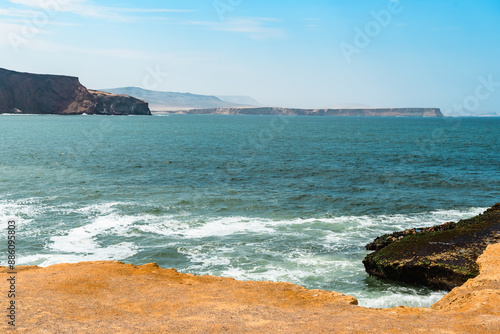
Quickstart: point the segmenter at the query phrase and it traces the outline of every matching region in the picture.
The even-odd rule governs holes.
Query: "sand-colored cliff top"
[[[480,275],[452,291],[429,309],[401,307],[389,309],[371,309],[357,306],[355,298],[332,292],[305,289],[288,283],[256,282],[244,282],[226,278],[183,274],[171,269],[162,269],[153,264],[138,266],[129,265],[118,262],[92,262],[56,265],[44,268],[34,267],[18,267],[17,282],[17,332],[22,333],[369,333],[413,333],[422,332],[445,333],[500,333],[500,243],[488,247],[479,259]],[[7,293],[1,293],[0,305],[8,305]],[[2,316],[1,332],[6,332],[7,324],[6,316]],[[4,287],[7,268],[1,268]]]

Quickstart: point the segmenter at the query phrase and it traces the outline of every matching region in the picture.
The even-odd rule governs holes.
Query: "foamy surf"
[[[258,280],[287,281],[310,288],[333,290],[353,295],[358,298],[360,305],[369,307],[418,306],[429,306],[443,296],[445,292],[384,283],[372,290],[366,287],[368,277],[361,262],[365,255],[364,245],[382,234],[413,227],[423,227],[468,218],[482,212],[486,208],[470,208],[459,210],[443,210],[403,215],[376,215],[281,219],[273,219],[237,216],[231,217],[201,217],[187,213],[179,214],[129,214],[135,203],[127,202],[112,202],[81,206],[73,204],[60,207],[40,206],[41,199],[31,198],[26,200],[0,201],[1,218],[16,217],[21,222],[19,236],[21,240],[33,234],[35,239],[45,244],[42,251],[31,250],[27,247],[20,252],[20,264],[46,266],[59,263],[73,263],[83,261],[114,260],[135,263],[157,262],[164,267],[173,267],[184,272],[232,277],[243,280]],[[73,224],[59,224],[57,230],[43,222],[43,217],[49,214],[62,223],[66,217],[72,217]]]

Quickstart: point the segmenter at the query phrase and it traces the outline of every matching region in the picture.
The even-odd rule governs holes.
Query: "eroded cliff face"
[[[382,116],[405,117],[444,117],[439,108],[381,108],[359,109],[302,109],[288,108],[266,107],[252,107],[248,108],[220,108],[196,109],[176,111],[172,111],[172,113],[193,114],[211,114],[234,115],[286,115],[309,116]]]
[[[89,90],[82,85],[76,77],[22,73],[0,68],[0,113],[39,114],[63,114],[67,115],[90,114],[128,115],[128,114],[145,115],[151,114],[147,103],[129,96],[111,94]]]

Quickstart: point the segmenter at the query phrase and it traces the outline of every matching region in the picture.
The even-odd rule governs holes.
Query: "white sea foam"
[[[137,227],[142,231],[166,236],[177,237],[192,239],[211,237],[221,237],[235,234],[256,233],[272,233],[276,231],[271,226],[274,221],[265,219],[255,219],[243,217],[233,217],[209,219],[205,220],[193,219],[190,221],[180,220],[176,220],[174,216],[169,215],[157,219],[157,223],[150,225],[145,225]]]
[[[38,204],[39,200],[36,198],[27,198],[29,199],[11,200],[0,200],[0,221],[3,222],[8,220],[12,220],[16,221],[16,226],[21,227],[29,224],[34,221],[35,218],[41,215],[45,212],[46,208],[44,208]]]
[[[81,254],[63,253],[38,254],[36,255],[20,256],[19,261],[23,263],[27,263],[44,267],[56,264],[65,263],[76,263],[84,261],[104,261],[108,260],[112,261],[116,261],[127,258],[134,255],[137,249],[136,246],[131,243],[121,243],[119,244],[95,250],[94,252]]]
[[[299,219],[275,221],[268,219],[241,217],[232,217],[203,220],[185,221],[183,217],[176,217],[172,215],[167,215],[159,217],[150,215],[136,216],[120,216],[113,214],[115,206],[124,203],[107,203],[76,209],[80,213],[97,215],[93,223],[72,229],[62,236],[55,236],[51,238],[50,250],[61,252],[76,252],[88,254],[108,250],[106,257],[110,257],[114,246],[101,247],[94,238],[104,235],[111,235],[124,236],[129,233],[132,226],[143,232],[153,233],[159,236],[167,236],[190,240],[209,237],[223,237],[238,234],[265,234],[272,235],[281,234],[291,236],[302,233],[306,234],[311,232],[310,224],[321,223],[325,236],[316,241],[332,250],[336,250],[356,244],[357,246],[364,245],[365,241],[362,237],[366,235],[367,239],[380,234],[411,227],[431,225],[447,221],[461,219],[482,212],[485,208],[477,208],[464,211],[452,210],[434,212],[407,216],[401,215],[385,216],[348,216],[329,218]],[[194,255],[193,262],[203,263],[202,268],[227,263],[223,258],[218,260],[211,255],[201,259],[198,247],[190,247],[182,251],[188,255]],[[283,227],[291,227],[303,225],[304,231],[292,230],[283,230]],[[301,257],[291,260],[303,265],[308,259]],[[324,230],[327,225],[336,226],[335,231]],[[231,257],[238,251],[233,248],[226,256]],[[212,252],[223,253],[221,248],[215,248]],[[326,261],[319,258],[314,261]],[[374,231],[370,232],[370,226]]]
[[[42,211],[39,205],[36,205],[37,201],[35,198],[30,198],[26,199],[12,201],[4,200],[0,200],[0,214],[4,217],[10,216],[14,217],[19,216],[28,216],[33,217],[37,215]]]
[[[151,233],[159,237],[166,236],[188,240],[210,237],[223,237],[233,235],[252,235],[289,236],[292,240],[294,236],[307,235],[318,237],[314,232],[321,232],[322,236],[314,241],[333,251],[347,247],[360,246],[380,234],[412,227],[427,226],[470,217],[484,211],[486,208],[474,208],[461,211],[457,210],[446,210],[410,215],[348,216],[321,218],[282,220],[242,217],[229,217],[208,219],[204,220],[172,215],[156,216],[150,215],[120,216],[116,207],[127,203],[112,202],[87,206],[72,210],[89,218],[92,222],[66,231],[59,231],[62,235],[50,237],[49,249],[54,252],[61,252],[91,254],[105,251],[106,258],[113,258],[112,253],[117,246],[102,245],[97,242],[96,238],[103,235],[130,236],[132,226],[141,232]],[[36,198],[16,201],[0,201],[0,214],[2,218],[11,217],[27,217],[19,219],[21,223],[30,223],[49,209],[40,205]],[[140,245],[126,244],[130,248],[136,248]]]
[[[101,215],[105,215],[116,211],[116,206],[121,205],[125,205],[128,203],[116,202],[106,202],[108,203],[103,203],[95,204],[76,209],[76,210],[73,211],[83,214],[88,215],[93,215],[97,214]]]
[[[227,276],[245,280],[287,281],[312,288],[324,288],[333,283],[352,288],[352,283],[366,278],[361,261],[365,253],[363,245],[382,234],[409,228],[429,226],[471,217],[482,212],[486,208],[474,208],[462,210],[444,210],[404,215],[377,215],[282,219],[256,218],[239,216],[211,218],[193,216],[188,213],[155,215],[146,214],[128,215],[123,212],[126,207],[135,203],[111,202],[74,208],[74,203],[57,208],[41,206],[39,198],[14,201],[0,201],[0,217],[14,216],[23,224],[25,232],[44,235],[43,227],[38,227],[37,220],[49,214],[73,215],[81,226],[69,225],[58,226],[57,234],[47,238],[44,254],[20,254],[20,263],[44,266],[65,262],[72,263],[83,261],[114,260],[124,260],[137,254],[141,248],[152,249],[150,244],[142,243],[144,235],[160,241],[161,247],[170,249],[188,259],[180,269],[186,272]],[[429,306],[441,298],[444,293],[432,292],[421,295],[396,289],[383,294],[379,291],[374,294],[360,292],[357,296],[361,305],[369,307],[391,307],[400,305],[417,306]],[[169,260],[151,258],[150,261],[164,261]]]
[[[428,307],[433,304],[440,300],[444,296],[445,292],[441,291],[434,291],[427,295],[421,295],[406,293],[407,294],[394,292],[388,293],[381,296],[379,295],[375,296],[355,296],[358,300],[358,305],[360,306],[372,308],[389,308],[401,306],[416,307]]]
[[[112,215],[97,217],[93,223],[72,229],[62,236],[55,236],[50,238],[51,243],[49,246],[51,250],[57,251],[81,253],[93,253],[100,247],[94,237],[110,234],[121,234],[132,224],[137,220],[133,217],[123,217],[112,214]]]
[[[269,221],[258,219],[258,220],[239,217],[231,217],[229,218],[224,218],[207,221],[205,224],[181,232],[184,237],[191,238],[200,238],[216,236],[226,236],[234,234],[249,233],[271,233],[275,230],[267,226]]]
[[[51,253],[50,255],[41,255],[35,260],[46,259],[38,265],[44,266],[60,262],[72,262],[96,260],[121,260],[137,254],[138,246],[130,242],[124,242],[108,245],[103,245],[97,241],[97,237],[101,237],[107,235],[126,235],[130,226],[136,222],[137,218],[130,216],[120,216],[116,214],[109,214],[111,215],[97,217],[92,223],[68,230],[64,235],[51,237],[48,247]]]

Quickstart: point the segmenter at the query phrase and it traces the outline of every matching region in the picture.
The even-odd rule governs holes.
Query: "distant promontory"
[[[266,107],[249,107],[247,108],[219,108],[197,109],[170,111],[167,113],[186,114],[208,114],[231,115],[286,115],[309,116],[384,116],[407,117],[444,117],[439,108],[371,108],[349,109],[300,109],[288,108]]]
[[[85,114],[94,115],[151,115],[148,103],[130,96],[113,94],[88,89],[82,85],[76,77],[53,75],[22,73],[0,68],[0,113],[21,114],[50,114],[73,115]]]

